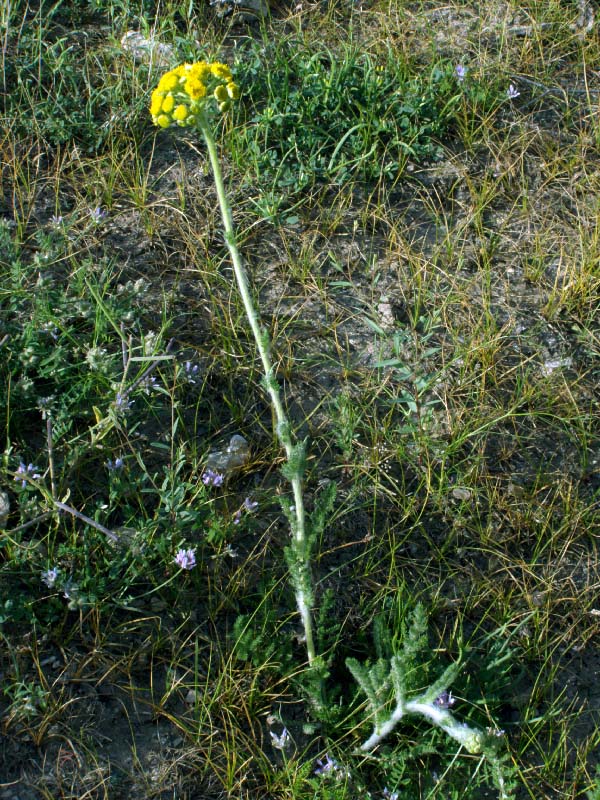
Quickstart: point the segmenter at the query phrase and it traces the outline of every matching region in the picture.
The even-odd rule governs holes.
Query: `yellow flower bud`
[[[153,117],[158,115],[161,111],[163,99],[163,95],[157,90],[155,90],[152,95],[151,99],[150,112]]]
[[[166,115],[162,114],[155,118],[155,120],[156,124],[163,128],[165,128],[169,127],[170,123],[170,118]]]
[[[173,109],[175,104],[174,98],[172,94],[168,94],[164,99],[162,103],[162,111],[168,115]]]
[[[214,96],[219,103],[224,103],[228,98],[228,94],[227,89],[224,85],[220,85],[215,88],[214,92]]]
[[[157,87],[157,91],[165,92],[173,91],[177,87],[178,83],[178,79],[176,75],[173,71],[169,72],[162,76]]]
[[[185,105],[181,104],[175,108],[172,114],[173,119],[179,122],[184,121],[188,115],[188,111]]]

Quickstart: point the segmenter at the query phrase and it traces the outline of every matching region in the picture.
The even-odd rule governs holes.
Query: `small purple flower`
[[[148,394],[158,389],[160,385],[157,381],[157,376],[149,375],[142,381],[140,385],[145,393]]]
[[[26,466],[22,461],[21,461],[14,477],[14,481],[21,481],[22,488],[26,487],[28,480],[32,479],[34,480],[38,479],[42,476],[36,472],[37,468],[31,463]]]
[[[103,208],[99,206],[90,210],[90,214],[92,221],[96,224],[100,224],[108,216],[108,212],[102,209]]]
[[[466,68],[462,64],[458,64],[455,69],[456,78],[459,83],[463,82],[467,73]]]
[[[128,409],[133,405],[133,401],[128,399],[128,394],[126,393],[117,392],[115,399],[115,407],[120,411],[124,411]]]
[[[58,337],[58,330],[56,326],[51,322],[46,322],[41,325],[40,332],[42,333],[49,334],[53,340],[57,341]]]
[[[191,384],[195,384],[196,380],[199,370],[199,364],[194,364],[190,361],[186,361],[184,367],[186,380]]]
[[[383,791],[383,797],[387,800],[398,800],[399,798],[399,794],[397,791],[391,792],[385,787]]]
[[[63,216],[61,215],[52,215],[51,220],[52,225],[56,228],[60,228],[63,224]]]
[[[54,567],[42,573],[41,579],[49,588],[53,588],[58,576],[59,571],[57,567]]]
[[[284,727],[282,732],[279,736],[272,731],[269,731],[272,741],[272,745],[274,749],[285,750],[289,744],[291,739],[290,735],[286,727]]]
[[[233,524],[237,525],[241,522],[242,513],[244,510],[249,513],[253,513],[258,507],[258,502],[254,501],[249,497],[246,497],[241,508],[236,511],[233,518]]]
[[[207,486],[219,487],[223,484],[224,476],[221,474],[216,472],[209,468],[203,474],[201,478],[203,483]]]
[[[520,92],[517,89],[513,84],[510,84],[510,85],[506,93],[509,100],[515,99],[520,96]]]
[[[315,775],[322,775],[327,774],[333,772],[337,772],[340,768],[338,762],[330,757],[329,754],[326,754],[325,759],[317,759],[317,763],[318,767],[314,772]]]
[[[442,709],[448,709],[455,705],[456,701],[451,692],[444,691],[434,700],[434,705]]]
[[[174,560],[181,570],[192,570],[196,565],[195,550],[191,549],[186,550],[180,549],[177,553]]]
[[[113,471],[120,470],[124,465],[124,461],[122,457],[117,457],[114,462],[110,459],[106,462],[106,466],[109,471]]]

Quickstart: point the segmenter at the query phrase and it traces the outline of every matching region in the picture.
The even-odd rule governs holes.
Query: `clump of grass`
[[[391,48],[370,51],[353,44],[342,45],[339,52],[322,47],[315,51],[313,42],[306,42],[300,35],[248,43],[238,57],[237,70],[244,85],[246,101],[242,125],[234,131],[231,141],[233,153],[240,164],[252,164],[253,178],[272,191],[292,197],[318,181],[342,184],[351,180],[396,182],[410,160],[413,164],[439,159],[443,151],[440,143],[469,107],[472,116],[478,104],[497,100],[493,87],[485,88],[469,76],[467,81],[460,65],[441,60],[424,68],[408,60]]]
[[[109,598],[123,607],[135,602],[136,594],[146,595],[152,585],[162,594],[180,590],[162,572],[176,573],[176,552],[196,549],[196,531],[207,529],[204,543],[212,553],[220,549],[244,514],[213,514],[215,481],[193,479],[187,461],[185,444],[176,434],[178,422],[172,413],[178,398],[194,392],[200,366],[190,361],[177,362],[169,351],[165,328],[150,329],[144,301],[150,285],[142,279],[119,283],[120,273],[113,263],[80,258],[76,221],[56,220],[45,230],[40,229],[33,260],[23,254],[8,226],[2,226],[2,277],[0,295],[4,310],[4,342],[11,341],[11,353],[1,364],[2,381],[7,388],[0,405],[5,435],[4,468],[14,481],[13,533],[2,538],[6,558],[1,568],[6,587],[23,582],[23,591],[6,595],[3,601],[3,624],[12,629],[27,620],[31,624],[49,625],[68,609],[102,608]],[[85,225],[98,229],[106,219],[106,213],[93,208]],[[50,591],[45,603],[37,602],[38,587],[44,582]],[[77,518],[88,526],[82,541],[78,535]],[[150,435],[156,440],[145,452],[139,445]]]
[[[61,23],[61,3],[51,8],[45,2],[35,11],[27,7],[19,19],[17,7],[8,7],[5,47],[11,58],[6,58],[3,76],[2,113],[11,120],[15,135],[25,141],[35,142],[40,149],[77,145],[83,153],[97,153],[106,148],[114,134],[117,109],[121,124],[127,126],[129,135],[136,135],[135,126],[131,124],[140,108],[140,96],[135,90],[145,76],[138,74],[135,79],[124,60],[116,73],[110,67],[115,54],[107,48],[82,46],[90,33],[65,29]],[[128,99],[126,114],[122,100]]]

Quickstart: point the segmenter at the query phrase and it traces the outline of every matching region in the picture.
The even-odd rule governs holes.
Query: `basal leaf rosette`
[[[230,68],[225,64],[217,62],[210,63],[202,61],[192,64],[183,64],[164,74],[152,94],[150,110],[154,124],[164,128],[176,125],[185,127],[198,124],[209,102],[214,101],[220,112],[225,112],[231,107],[231,102],[238,99],[240,94],[238,86],[233,80]]]

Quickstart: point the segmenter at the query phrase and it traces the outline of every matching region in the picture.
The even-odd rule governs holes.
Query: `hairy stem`
[[[285,450],[288,462],[292,461],[294,446],[291,433],[291,427],[282,403],[269,352],[267,331],[261,327],[259,316],[250,291],[246,271],[238,247],[230,206],[225,190],[216,145],[209,122],[206,118],[200,120],[200,128],[206,143],[217,192],[225,233],[225,239],[229,250],[238,287],[263,366],[267,388],[275,414],[277,435]],[[306,519],[303,496],[302,477],[298,468],[289,477],[293,493],[295,522],[293,527],[294,549],[299,553],[303,552],[306,539]],[[305,600],[305,593],[299,583],[295,586],[297,605],[303,624],[309,665],[313,665],[316,658],[313,632],[312,613]],[[310,565],[305,561],[303,565],[305,576],[310,579]]]
[[[419,697],[412,701],[398,701],[396,707],[386,722],[377,728],[371,736],[361,745],[360,749],[365,752],[371,751],[395,728],[397,724],[405,715],[416,714],[423,716],[433,724],[439,727],[470,752],[477,752],[481,742],[481,731],[456,721],[450,713]]]

